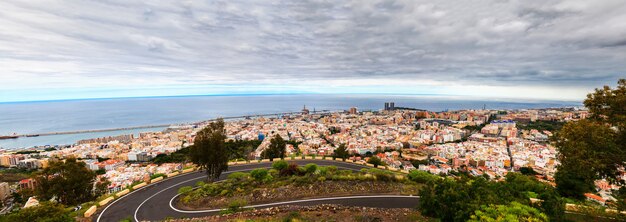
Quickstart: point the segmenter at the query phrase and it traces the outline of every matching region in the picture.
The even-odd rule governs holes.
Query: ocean
[[[361,110],[381,110],[386,102],[395,102],[395,107],[408,107],[436,111],[470,109],[480,109],[484,106],[488,109],[521,109],[581,106],[582,103],[558,101],[509,101],[488,99],[441,96],[385,95],[351,94],[347,95],[308,94],[298,95],[200,96],[106,99],[0,103],[0,135],[19,134],[31,134],[51,132],[119,128],[128,127],[196,122],[212,118],[299,111],[305,106],[311,110],[346,110],[353,106]],[[152,131],[159,131],[165,128],[140,129],[33,137],[14,139],[0,140],[0,148],[9,149],[46,145],[72,144],[82,139]]]

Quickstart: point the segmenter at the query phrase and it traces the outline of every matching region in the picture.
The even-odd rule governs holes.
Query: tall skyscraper
[[[384,110],[391,110],[395,109],[395,102],[385,102],[385,105]]]

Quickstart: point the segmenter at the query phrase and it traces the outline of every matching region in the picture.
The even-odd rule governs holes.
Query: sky
[[[579,101],[595,88],[605,85],[615,85],[618,79],[626,77],[626,4],[623,0],[571,0],[565,1],[465,0],[443,1],[399,0],[341,0],[247,1],[239,0],[211,1],[171,1],[87,0],[31,1],[1,0],[0,5],[0,102],[156,96],[258,94],[329,93],[358,93],[473,96],[495,98]]]

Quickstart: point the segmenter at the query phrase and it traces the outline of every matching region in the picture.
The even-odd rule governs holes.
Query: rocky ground
[[[337,205],[318,205],[316,206],[283,206],[240,212],[231,214],[190,219],[176,219],[170,221],[179,222],[214,221],[265,221],[269,222],[278,221],[328,221],[345,222],[349,221],[366,222],[401,221],[435,221],[432,219],[421,216],[417,210],[405,208],[397,209],[368,208],[364,207],[349,207]]]
[[[180,202],[176,205],[183,209],[207,209],[222,208],[228,206],[233,200],[244,200],[247,205],[268,203],[313,197],[323,197],[342,196],[364,194],[417,194],[419,187],[396,182],[370,181],[319,181],[314,183],[301,185],[292,184],[274,188],[259,188],[255,189],[250,193],[236,193],[232,196],[226,196],[208,197],[182,205]]]

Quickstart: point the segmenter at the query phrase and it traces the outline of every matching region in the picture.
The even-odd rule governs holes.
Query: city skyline
[[[32,2],[0,1],[0,68],[0,102],[136,97],[203,95],[302,94],[394,94],[463,96],[493,98],[582,101],[587,93],[602,85],[614,86],[617,79],[624,77],[626,69],[626,24],[625,5],[619,1],[555,1],[533,2],[511,1],[482,1],[446,2],[435,4],[422,1],[380,1],[366,2],[285,1],[276,3],[239,1],[140,3],[121,1],[93,2]]]

